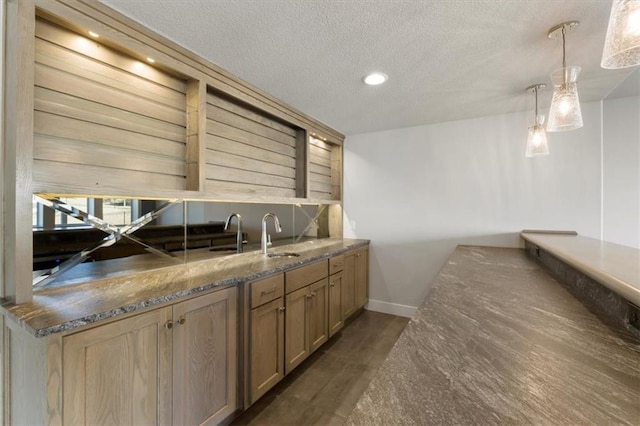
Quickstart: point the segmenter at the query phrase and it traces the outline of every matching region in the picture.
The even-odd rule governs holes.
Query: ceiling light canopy
[[[369,74],[362,79],[362,80],[365,84],[375,86],[375,85],[379,85],[384,83],[388,80],[388,76],[386,74],[379,72],[375,72],[370,74]]]
[[[613,0],[611,11],[602,57],[601,66],[607,69],[617,69],[640,65],[640,0]]]
[[[548,38],[558,38],[562,37],[562,68],[555,71],[550,75],[554,88],[549,114],[549,120],[547,126],[547,130],[551,132],[573,130],[583,127],[583,123],[580,106],[577,85],[577,78],[580,72],[581,68],[577,66],[566,66],[566,32],[573,29],[579,25],[579,21],[571,21],[562,23],[551,28],[548,33]]]
[[[535,95],[535,110],[534,125],[528,128],[528,136],[525,151],[525,156],[529,158],[533,157],[549,155],[549,150],[546,131],[544,125],[545,116],[538,114],[538,90],[546,87],[546,84],[536,84],[526,88],[527,92],[533,92]]]

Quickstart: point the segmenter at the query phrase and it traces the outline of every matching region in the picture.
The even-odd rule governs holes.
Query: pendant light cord
[[[566,30],[566,26],[563,26],[562,29],[562,37],[563,57],[563,61],[562,59],[563,68],[566,68],[566,45],[565,38]]]
[[[536,87],[534,88],[535,98],[535,122],[534,120],[535,125],[537,125],[538,115],[538,87]]]

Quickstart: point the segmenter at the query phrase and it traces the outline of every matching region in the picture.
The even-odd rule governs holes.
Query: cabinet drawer
[[[284,294],[284,274],[279,274],[260,280],[251,283],[251,308],[254,308],[283,296]]]
[[[290,271],[285,272],[286,291],[287,295],[291,292],[313,283],[327,277],[328,275],[328,263],[327,259],[322,261]]]
[[[329,259],[329,274],[333,274],[342,271],[344,267],[344,255],[338,255],[340,256],[336,256]]]

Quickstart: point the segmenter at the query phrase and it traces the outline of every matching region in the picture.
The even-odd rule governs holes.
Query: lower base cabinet
[[[182,302],[170,307],[162,308],[62,337],[62,372],[63,424],[73,425],[86,424],[99,425],[132,424],[177,424],[186,425],[217,424],[236,410],[237,362],[237,288],[229,288]]]
[[[171,308],[163,308],[67,336],[63,338],[63,425],[164,424],[171,423],[171,368],[172,332],[163,326],[172,319]]]
[[[247,367],[249,371],[248,387],[249,391],[248,400],[250,405],[256,401],[284,377],[284,300],[283,296],[284,290],[284,274],[279,274],[250,284],[248,289],[251,293],[251,309],[249,317],[249,333],[248,344],[249,362]]]

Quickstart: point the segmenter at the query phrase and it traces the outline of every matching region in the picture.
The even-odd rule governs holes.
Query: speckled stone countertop
[[[369,240],[339,239],[328,238],[271,248],[269,252],[297,252],[301,257],[291,258],[269,258],[257,252],[221,256],[148,270],[137,270],[141,261],[134,259],[129,260],[135,272],[127,273],[125,260],[122,264],[125,270],[104,279],[92,279],[87,282],[73,284],[40,289],[34,293],[33,302],[15,305],[5,301],[1,306],[3,312],[37,337],[70,330],[130,312],[191,296],[218,287],[228,287],[343,253],[348,250],[369,244]],[[92,266],[100,269],[101,265],[83,264],[86,274],[90,278]]]
[[[609,328],[521,249],[459,246],[451,256],[430,288],[425,299],[370,384],[346,422],[351,425],[546,424],[581,425],[640,424],[640,342],[624,330]]]
[[[626,299],[640,306],[640,250],[634,248],[577,235],[557,233],[533,232],[521,232],[521,238],[544,249],[556,257],[599,282]]]

